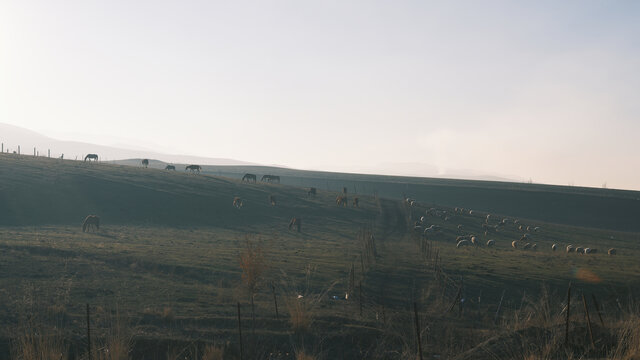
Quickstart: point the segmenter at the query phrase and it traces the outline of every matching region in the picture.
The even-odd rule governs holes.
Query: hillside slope
[[[394,199],[401,199],[403,195],[413,198],[422,203],[453,207],[462,207],[509,216],[568,225],[622,231],[640,231],[640,192],[634,191],[507,182],[390,176],[325,172],[261,166],[203,166],[203,173],[239,179],[246,173],[280,175],[282,184],[304,187],[314,187],[329,191],[341,191],[343,187],[347,187],[350,193],[371,195],[375,193],[382,197]],[[125,160],[117,163],[139,166],[141,160]],[[152,161],[150,165],[164,169],[165,163]]]
[[[315,218],[336,216],[329,211],[335,195],[319,193],[317,198],[307,198],[305,189],[267,184],[244,184],[239,181],[222,177],[193,174],[182,171],[169,171],[100,163],[93,163],[9,154],[0,154],[0,225],[73,224],[79,224],[87,214],[98,214],[106,223],[137,224],[150,224],[176,226],[183,225],[200,225],[224,227],[241,227],[248,224],[277,221],[285,222],[293,216],[304,216],[312,213]],[[232,203],[235,196],[243,198],[244,206],[241,210],[233,208]],[[269,194],[275,196],[279,205],[273,208],[268,201]]]

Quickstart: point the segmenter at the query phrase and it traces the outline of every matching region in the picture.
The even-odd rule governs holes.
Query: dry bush
[[[203,351],[202,360],[220,360],[224,359],[224,348],[223,346],[211,345],[207,345]]]
[[[240,266],[242,270],[242,280],[247,286],[252,297],[253,296],[263,276],[266,269],[266,262],[262,244],[260,243],[256,243],[247,237],[245,242],[245,246],[240,255]]]
[[[301,351],[296,352],[295,357],[296,360],[316,360],[316,357],[306,353],[305,352],[301,350]]]
[[[24,329],[21,334],[12,344],[12,359],[21,360],[63,360],[68,359],[68,345],[65,343],[64,338],[59,329],[51,329],[42,324],[37,324],[30,322]]]
[[[129,355],[132,350],[133,336],[130,328],[124,319],[117,314],[108,328],[101,347],[97,349],[97,354],[93,358],[100,360],[129,360]]]
[[[635,360],[640,359],[640,317],[637,315],[631,315],[628,319],[623,321],[618,329],[618,339],[617,344],[609,358],[616,360]]]
[[[288,297],[285,303],[290,316],[289,321],[292,329],[296,332],[305,332],[310,330],[313,320],[313,316],[312,309],[308,305],[304,299],[292,298]]]

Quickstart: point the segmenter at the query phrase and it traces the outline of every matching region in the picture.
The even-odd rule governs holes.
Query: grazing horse
[[[275,196],[271,195],[269,195],[269,202],[271,205],[272,206],[276,206],[276,200]]]
[[[353,200],[353,207],[358,208],[359,208],[359,199],[358,197],[354,197]]]
[[[315,187],[311,187],[311,189],[310,187],[307,193],[308,196],[316,196],[317,191]]]
[[[96,154],[87,154],[84,159],[85,163],[87,161],[95,160],[93,161],[98,161],[98,155]]]
[[[338,195],[336,199],[336,203],[339,207],[340,206],[346,207],[348,203],[348,199],[347,197],[343,195]]]
[[[96,215],[88,215],[84,220],[83,222],[82,229],[83,232],[88,232],[89,230],[93,228],[96,232],[99,230],[100,222],[100,218]]]
[[[176,170],[174,165],[166,165],[165,170],[171,170],[175,171]]]
[[[199,165],[188,165],[187,167],[186,165],[185,171],[189,170],[193,173],[198,172],[196,173],[200,173],[201,169],[201,166]]]
[[[280,183],[280,177],[275,175],[264,175],[261,179],[261,181],[270,182],[270,183],[273,182]]]
[[[141,163],[142,163],[142,167],[143,165],[146,169],[147,168],[149,164],[149,160],[147,159],[143,159]]]
[[[243,202],[241,198],[239,197],[234,197],[233,202],[233,206],[239,209],[240,208],[243,206]]]
[[[290,221],[289,226],[289,230],[290,230],[294,227],[296,227],[297,232],[301,232],[301,219],[296,217],[293,217]]]
[[[257,176],[254,174],[246,173],[242,178],[243,183],[244,181],[256,183],[257,179]]]

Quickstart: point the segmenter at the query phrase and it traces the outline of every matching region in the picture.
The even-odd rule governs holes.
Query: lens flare
[[[587,269],[583,268],[579,268],[574,271],[575,275],[575,277],[579,280],[586,282],[593,283],[599,283],[602,281],[600,277],[593,272]]]

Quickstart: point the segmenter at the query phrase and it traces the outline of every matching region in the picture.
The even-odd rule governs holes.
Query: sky
[[[153,149],[163,152],[233,159],[305,169],[438,176],[481,174],[539,183],[632,189],[640,190],[640,151],[637,144],[640,128],[640,1],[211,1],[96,1],[0,0],[0,122],[23,127],[60,139]]]

